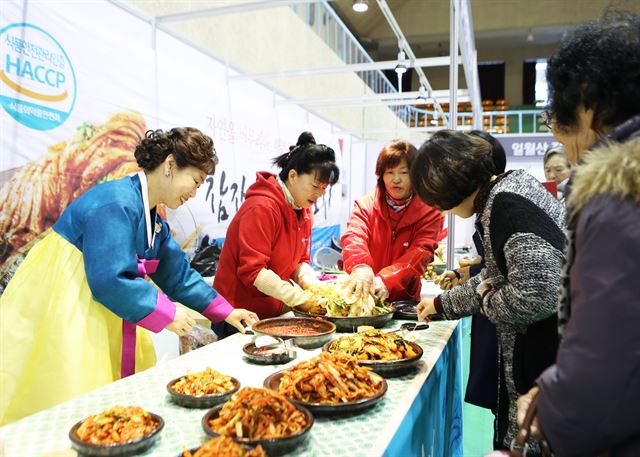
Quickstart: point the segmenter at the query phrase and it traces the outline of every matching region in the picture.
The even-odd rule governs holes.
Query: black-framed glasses
[[[543,125],[544,125],[550,130],[552,130],[554,121],[553,116],[550,110],[549,109],[545,109],[541,114],[541,118]]]

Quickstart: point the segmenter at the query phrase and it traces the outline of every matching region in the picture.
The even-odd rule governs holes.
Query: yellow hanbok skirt
[[[122,342],[122,319],[93,299],[86,277],[82,252],[55,232],[52,231],[31,249],[0,297],[0,426],[9,423],[83,394],[120,378]],[[138,372],[155,365],[156,357],[150,333],[141,327],[136,327],[136,371]]]

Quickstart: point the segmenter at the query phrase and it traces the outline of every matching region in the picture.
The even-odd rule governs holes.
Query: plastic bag
[[[209,243],[210,240],[208,235],[205,235],[202,239],[195,251],[190,263],[191,267],[200,273],[203,277],[214,276],[218,266],[218,263],[221,252],[221,248],[217,242]]]
[[[209,328],[206,328],[199,325],[195,325],[190,332],[180,337],[179,340],[180,345],[179,350],[180,355],[181,355],[217,341],[217,337],[213,331]]]

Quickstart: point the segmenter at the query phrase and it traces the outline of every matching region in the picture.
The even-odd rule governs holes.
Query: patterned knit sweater
[[[507,446],[517,431],[515,402],[519,395],[527,392],[541,372],[554,362],[557,346],[556,312],[564,243],[565,209],[536,179],[522,170],[516,170],[504,177],[491,189],[477,226],[485,247],[484,268],[480,273],[462,285],[442,294],[439,301],[439,309],[449,320],[481,312],[496,325],[499,345],[499,365],[498,406],[495,439]],[[475,289],[483,280],[491,283],[491,290],[482,301]]]

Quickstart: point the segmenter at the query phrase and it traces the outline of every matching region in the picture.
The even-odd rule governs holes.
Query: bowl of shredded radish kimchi
[[[381,376],[375,373],[369,368],[361,366],[355,357],[343,354],[333,354],[324,352],[317,356],[302,362],[287,370],[277,372],[266,378],[263,386],[277,392],[296,404],[306,407],[315,415],[331,415],[360,412],[372,407],[384,397],[388,388],[387,383]]]
[[[202,420],[202,427],[210,437],[227,436],[239,443],[254,446],[261,445],[269,456],[278,456],[290,452],[303,444],[307,439],[314,420],[312,415],[306,408],[292,403],[283,396],[266,389],[249,387],[244,387],[232,396],[230,400],[223,405],[218,405],[207,412]]]

